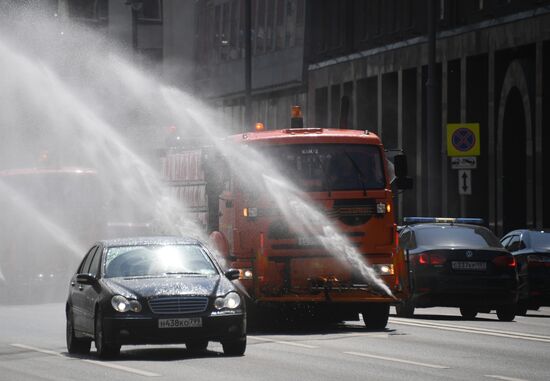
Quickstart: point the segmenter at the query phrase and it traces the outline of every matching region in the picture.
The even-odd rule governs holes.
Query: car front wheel
[[[223,348],[224,354],[227,356],[243,356],[246,350],[247,341],[246,340],[246,336],[236,340],[224,341],[221,343]]]
[[[95,345],[98,357],[103,359],[116,357],[120,352],[121,346],[116,344],[108,343],[104,334],[102,317],[100,313],[97,313],[95,320],[95,331],[94,335],[95,339]]]
[[[66,325],[66,339],[67,349],[70,354],[87,354],[90,352],[91,344],[91,340],[78,338],[75,336],[73,322],[72,314],[70,312],[67,314]]]

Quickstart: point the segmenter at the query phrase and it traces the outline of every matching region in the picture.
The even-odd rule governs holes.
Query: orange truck
[[[294,121],[295,127],[281,130],[259,131],[235,135],[228,138],[234,143],[258,150],[279,168],[324,216],[317,226],[300,226],[303,222],[292,223],[285,215],[284,206],[273,201],[273,194],[250,192],[236,173],[236,167],[220,176],[210,175],[211,168],[219,167],[219,156],[206,149],[173,147],[162,159],[164,175],[174,192],[190,209],[209,232],[212,243],[225,258],[227,266],[241,270],[241,282],[250,297],[249,301],[253,311],[304,311],[313,316],[333,320],[358,320],[360,313],[368,329],[383,329],[387,324],[390,304],[397,304],[407,293],[407,277],[405,260],[399,249],[392,188],[407,189],[413,184],[407,176],[405,155],[395,155],[392,163],[386,160],[386,153],[379,137],[371,132],[363,130],[304,128]],[[340,238],[349,246],[344,250],[334,250],[329,241],[334,238],[321,236],[327,223],[337,231],[336,241]],[[375,279],[368,279],[354,257],[354,253]]]

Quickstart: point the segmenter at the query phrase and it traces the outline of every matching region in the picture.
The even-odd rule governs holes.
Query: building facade
[[[306,2],[301,0],[251,0],[251,53],[252,121],[261,122],[269,129],[281,128],[288,124],[291,104],[307,104],[305,52],[304,47]],[[245,0],[199,0],[197,4],[196,45],[196,62],[195,81],[196,91],[203,97],[212,101],[225,114],[229,131],[239,132],[243,130],[245,95]]]
[[[353,127],[377,132],[382,138],[386,147],[402,148],[409,156],[409,168],[415,181],[415,189],[400,196],[400,215],[427,215],[429,209],[442,216],[483,217],[498,234],[524,226],[540,229],[550,225],[550,202],[543,196],[550,193],[550,126],[550,2],[534,0],[440,0],[436,1],[437,33],[437,89],[439,110],[437,129],[428,132],[426,120],[427,105],[426,94],[428,55],[427,24],[428,0],[362,1],[358,0],[338,1],[310,1],[309,26],[311,40],[307,71],[309,116],[317,126],[333,126],[338,118],[341,97],[347,94],[351,100],[350,119]],[[460,195],[458,171],[451,168],[451,161],[447,154],[446,124],[467,122],[479,123],[481,150],[476,169],[471,169],[471,195]],[[435,161],[437,183],[426,183],[429,160]],[[437,155],[428,158],[427,134],[433,134]]]

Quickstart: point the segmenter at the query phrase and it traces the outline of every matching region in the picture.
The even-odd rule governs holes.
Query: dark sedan
[[[409,317],[413,315],[415,307],[431,307],[440,306],[460,308],[461,315],[465,318],[472,319],[480,312],[496,309],[499,320],[512,321],[515,317],[517,299],[518,278],[515,258],[504,249],[495,235],[485,227],[459,222],[481,222],[474,219],[405,218],[406,226],[402,227],[400,233],[400,246],[405,252],[409,269],[410,299],[396,306],[398,316]]]
[[[83,353],[90,352],[91,341],[95,342],[98,356],[103,358],[117,356],[123,344],[150,344],[185,343],[188,350],[198,352],[206,350],[209,341],[221,342],[225,355],[243,355],[246,348],[246,317],[244,297],[231,281],[238,278],[239,270],[229,270],[224,273],[209,251],[197,240],[172,237],[150,237],[101,241],[95,244],[88,252],[71,280],[66,308],[66,333],[68,353]]]
[[[525,293],[520,294],[520,299],[518,303],[518,314],[525,315],[528,309],[537,309],[542,306],[550,306],[550,232],[546,231],[524,230],[515,230],[505,235],[501,240],[502,245],[513,254],[516,259],[520,271],[520,275],[525,286]]]

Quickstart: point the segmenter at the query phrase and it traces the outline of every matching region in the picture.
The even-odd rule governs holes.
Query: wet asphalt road
[[[242,357],[224,357],[220,344],[210,343],[207,354],[192,357],[186,350],[184,345],[123,347],[120,357],[113,361],[98,361],[93,346],[89,357],[70,357],[66,352],[64,330],[64,311],[62,303],[28,306],[0,306],[0,380],[122,380],[151,378],[173,380],[404,380],[550,380],[550,307],[531,312],[525,317],[517,317],[514,322],[499,322],[495,314],[480,314],[475,321],[461,320],[457,309],[445,308],[419,309],[414,319],[403,319],[392,316],[386,330],[373,332],[365,330],[361,321],[328,327],[298,328],[289,327],[250,333],[246,355]]]

